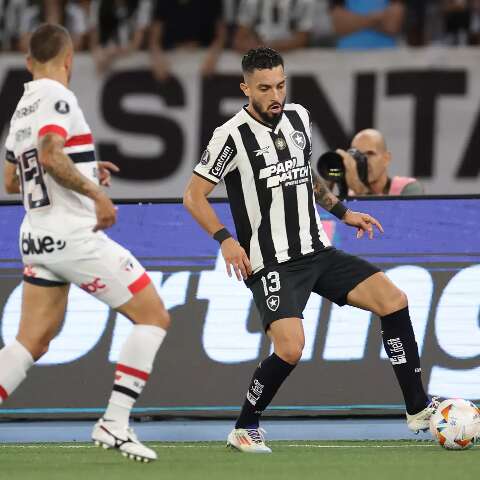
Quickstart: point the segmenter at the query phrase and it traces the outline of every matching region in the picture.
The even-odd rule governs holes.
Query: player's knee
[[[408,299],[405,293],[401,290],[395,287],[385,298],[380,307],[379,316],[385,316],[400,310],[404,308],[408,305]]]
[[[277,355],[283,360],[288,363],[292,365],[296,365],[300,361],[302,354],[304,345],[303,341],[297,340],[299,341],[292,341],[278,349]]]

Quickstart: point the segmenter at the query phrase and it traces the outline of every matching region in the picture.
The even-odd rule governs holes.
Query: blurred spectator
[[[310,45],[316,47],[334,47],[336,44],[336,39],[331,16],[329,10],[329,0],[315,0],[315,12],[313,16],[314,20],[311,34]]]
[[[234,48],[242,53],[262,45],[267,46],[279,51],[286,51],[306,47],[309,42],[309,37],[313,27],[315,10],[315,0],[242,0],[239,10],[238,19],[238,25],[234,42]]]
[[[405,8],[403,0],[330,0],[331,11],[334,29],[338,37],[337,47],[344,49],[356,49],[387,48],[397,46],[397,36],[402,29],[405,13]]]
[[[169,66],[165,54],[165,50],[180,48],[188,49],[207,48],[201,69],[202,75],[208,76],[213,74],[220,55],[225,46],[226,36],[226,27],[223,17],[223,9],[222,0],[210,0],[206,1],[192,0],[157,0],[152,27],[150,33],[150,48],[152,59],[152,70],[154,75],[158,80],[163,81],[169,77]]]
[[[26,52],[28,48],[31,32],[41,24],[45,22],[62,24],[70,32],[75,49],[78,50],[82,48],[84,39],[87,29],[87,21],[84,11],[77,2],[65,0],[46,0],[44,1],[32,1],[27,4],[21,13],[19,29],[20,37],[20,50]]]
[[[225,48],[233,48],[233,42],[237,26],[237,21],[240,3],[241,3],[241,0],[223,0],[223,15],[226,26],[227,31],[226,36]]]
[[[22,11],[24,11],[28,4],[27,0],[0,0],[0,49],[5,51],[18,50],[19,48],[19,39],[20,23]]]
[[[444,43],[451,45],[470,45],[479,43],[480,29],[480,1],[476,0],[443,0],[442,6],[443,10],[444,34]]]
[[[140,49],[145,38],[145,34],[150,23],[152,11],[152,2],[148,0],[94,0],[91,7],[91,17],[90,25],[91,31],[90,46],[99,72],[106,71],[117,58],[131,54]]]

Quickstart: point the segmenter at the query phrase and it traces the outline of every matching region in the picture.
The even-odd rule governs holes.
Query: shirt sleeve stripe
[[[67,140],[64,146],[67,147],[85,145],[89,144],[93,144],[93,138],[92,134],[88,133],[90,134],[77,135],[72,137]]]
[[[53,133],[57,134],[61,136],[66,139],[67,137],[67,131],[63,128],[57,125],[52,124],[42,127],[39,131],[38,136],[41,137],[47,135],[45,134]]]
[[[198,176],[211,183],[215,185],[217,185],[218,182],[216,182],[210,179],[194,170],[193,173]]]

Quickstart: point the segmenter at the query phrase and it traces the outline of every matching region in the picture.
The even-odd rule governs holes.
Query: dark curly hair
[[[283,68],[284,62],[282,57],[276,50],[266,47],[258,47],[250,50],[242,57],[242,69],[243,73],[253,73],[254,70],[271,69],[281,65]]]

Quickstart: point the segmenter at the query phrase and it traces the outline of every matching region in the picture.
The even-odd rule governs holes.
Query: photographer
[[[341,197],[348,192],[348,196],[375,195],[422,195],[424,191],[422,184],[414,178],[395,176],[391,178],[388,174],[388,166],[392,155],[387,149],[384,138],[379,131],[372,129],[365,129],[356,134],[352,141],[350,150],[337,149],[336,153],[330,152],[319,159],[319,169],[322,176],[329,182],[338,183]],[[339,162],[338,168],[334,168],[335,162]]]

